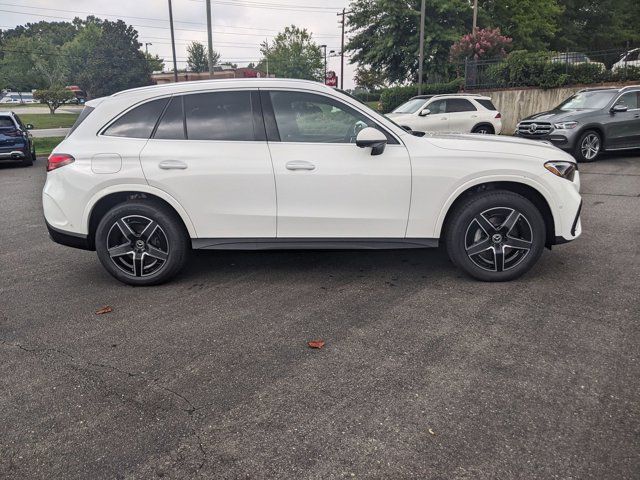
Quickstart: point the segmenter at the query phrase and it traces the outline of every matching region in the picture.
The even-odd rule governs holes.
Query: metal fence
[[[640,80],[640,49],[611,49],[584,53],[576,51],[534,53],[524,52],[514,52],[507,57],[501,59],[479,60],[467,59],[464,63],[455,65],[456,73],[464,79],[464,86],[466,90],[492,88],[517,87],[539,87],[548,88],[579,84],[594,84],[612,81]]]

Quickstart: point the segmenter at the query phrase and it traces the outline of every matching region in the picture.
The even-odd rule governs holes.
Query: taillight
[[[66,154],[52,154],[48,157],[47,168],[47,172],[51,171],[69,164],[73,163],[75,160],[73,156]]]
[[[495,117],[495,119],[501,119],[501,114],[502,113],[498,112]]]

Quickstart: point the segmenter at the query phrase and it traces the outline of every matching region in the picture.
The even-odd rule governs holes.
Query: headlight
[[[563,122],[554,124],[555,129],[573,129],[577,127],[578,123],[579,122],[571,121],[569,122]]]
[[[575,173],[578,169],[577,164],[572,162],[564,161],[550,161],[546,163],[545,162],[544,167],[553,174],[573,182],[575,175]]]

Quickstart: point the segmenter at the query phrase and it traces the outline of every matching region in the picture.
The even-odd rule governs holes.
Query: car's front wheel
[[[474,278],[484,281],[506,281],[516,279],[531,269],[542,253],[546,242],[546,230],[544,220],[540,212],[532,202],[522,196],[512,192],[499,190],[486,192],[469,197],[466,201],[457,206],[446,226],[445,240],[448,253],[453,263]]]
[[[127,284],[139,286],[156,285],[167,281],[176,275],[185,265],[190,248],[188,236],[176,214],[162,204],[150,201],[135,200],[127,202],[114,207],[105,214],[99,223],[95,235],[96,251],[102,264],[109,273],[117,279]]]
[[[596,160],[600,154],[602,149],[602,140],[600,135],[595,130],[589,130],[582,133],[579,138],[575,148],[575,157],[578,162],[592,162]]]

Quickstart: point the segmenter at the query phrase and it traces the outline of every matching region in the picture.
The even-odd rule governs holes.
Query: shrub
[[[57,87],[55,86],[48,89],[41,89],[34,92],[34,98],[39,101],[48,105],[51,114],[54,114],[58,107],[74,98],[73,92],[62,87]]]
[[[477,60],[483,58],[499,58],[504,57],[512,42],[511,38],[502,35],[499,28],[493,29],[489,28],[477,30],[473,33],[465,35],[457,42],[453,44],[450,50],[450,57],[453,62],[463,62],[466,58]]]
[[[382,111],[386,113],[390,112],[399,106],[418,94],[418,84],[396,87],[383,90],[380,96],[380,100]],[[424,84],[422,88],[422,94],[428,95],[433,94],[458,93],[464,84],[464,79],[456,79],[448,83],[428,84]]]

